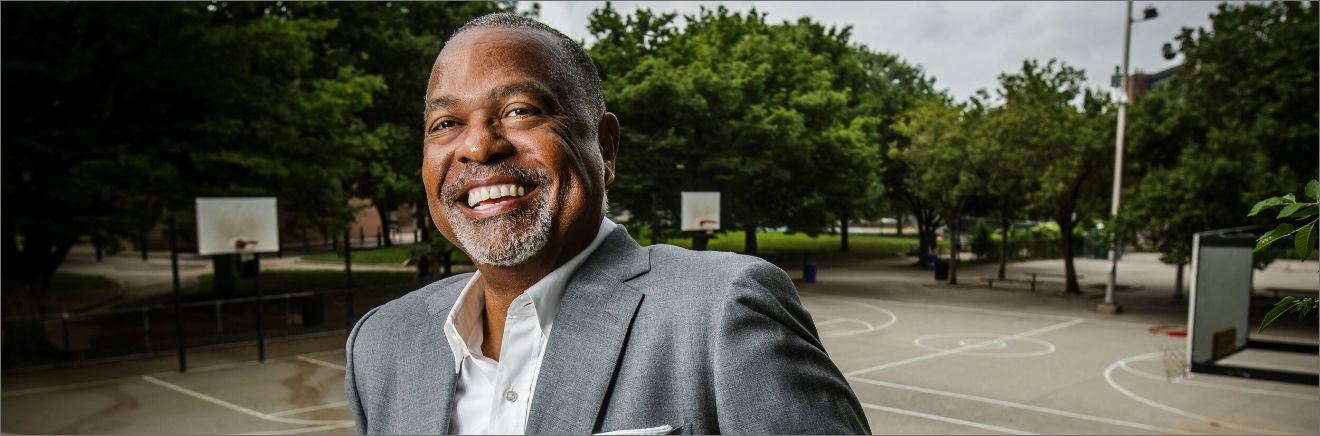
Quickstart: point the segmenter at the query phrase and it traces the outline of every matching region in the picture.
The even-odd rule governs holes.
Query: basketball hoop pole
[[[177,253],[177,248],[174,240],[176,235],[175,226],[175,217],[173,212],[170,212],[168,222],[168,234],[167,243],[170,253],[176,321],[176,341],[178,350],[179,370],[181,373],[186,372],[186,367],[185,336],[183,328],[183,320],[181,302],[181,297]]]
[[[254,283],[256,303],[257,335],[257,341],[259,357],[259,362],[264,362],[265,358],[264,338],[263,297],[260,279],[261,274],[260,269],[260,253],[253,252],[255,268],[254,277]]]

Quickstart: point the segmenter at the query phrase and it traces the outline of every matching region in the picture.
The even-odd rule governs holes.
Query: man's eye
[[[447,129],[456,125],[457,123],[451,120],[445,120],[436,124],[434,131],[438,131],[440,130]]]
[[[534,115],[538,113],[536,110],[529,108],[516,108],[508,111],[508,116],[527,116]]]

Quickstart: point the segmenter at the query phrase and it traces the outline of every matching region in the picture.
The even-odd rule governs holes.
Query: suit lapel
[[[468,280],[464,279],[447,283],[444,289],[429,296],[426,301],[429,314],[415,340],[417,353],[409,357],[410,362],[400,366],[412,373],[400,378],[418,383],[415,389],[409,389],[416,395],[414,404],[418,406],[416,424],[421,427],[411,430],[421,434],[448,434],[451,419],[453,394],[457,379],[452,352],[443,328],[448,312]],[[466,273],[461,277],[470,278]]]
[[[560,305],[541,368],[526,430],[527,434],[588,434],[593,431],[615,371],[633,319],[644,294],[623,283],[649,270],[649,252],[637,245],[621,228],[608,237],[575,275],[568,285]]]

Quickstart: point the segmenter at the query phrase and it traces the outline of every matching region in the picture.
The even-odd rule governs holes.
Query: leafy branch
[[[1315,202],[1298,202],[1295,196],[1291,193],[1281,197],[1273,197],[1257,203],[1247,216],[1254,216],[1266,209],[1282,206],[1278,219],[1291,219],[1304,221],[1309,218],[1309,222],[1297,228],[1286,222],[1260,237],[1253,252],[1258,252],[1279,240],[1294,234],[1294,247],[1300,259],[1304,262],[1317,245],[1317,223],[1320,219],[1317,215],[1320,210],[1320,198],[1317,193],[1320,183],[1316,180],[1310,180],[1305,189],[1305,195]],[[1320,318],[1320,299],[1306,298],[1299,300],[1290,296],[1281,300],[1264,318],[1258,332],[1262,332],[1279,317],[1286,313],[1299,312],[1299,319],[1304,319],[1307,314],[1314,312]]]

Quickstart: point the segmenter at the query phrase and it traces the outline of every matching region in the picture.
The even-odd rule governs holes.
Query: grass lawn
[[[412,250],[418,248],[430,248],[430,244],[407,244],[387,247],[368,249],[354,249],[352,256],[352,263],[401,265],[410,258]],[[324,253],[305,256],[301,259],[309,261],[336,262],[343,262],[344,258],[337,253]],[[471,262],[462,251],[454,250],[453,261]]]
[[[868,259],[892,257],[908,252],[910,244],[918,242],[915,237],[905,237],[853,234],[849,237],[850,253],[839,252],[841,235],[822,234],[814,238],[802,233],[789,234],[777,231],[758,231],[758,242],[760,253],[766,254],[807,252],[811,259]],[[412,249],[430,247],[426,244],[409,244],[375,249],[353,250],[353,263],[399,265],[409,258]],[[715,251],[740,252],[744,251],[744,231],[729,231],[722,234],[716,233],[709,244],[709,249]],[[343,258],[336,253],[325,253],[305,256],[301,259],[310,261],[343,262]],[[685,237],[668,239],[660,242],[687,248],[691,248],[691,238]],[[641,237],[636,238],[638,243],[645,246],[650,244],[649,231],[644,229]],[[455,250],[453,261],[470,262],[467,256],[461,251]]]
[[[276,294],[346,288],[346,275],[343,271],[329,270],[262,270],[261,275],[262,294]],[[365,287],[392,284],[405,284],[414,282],[414,271],[353,271],[354,286]],[[235,284],[237,294],[244,295],[254,293],[253,280],[249,278],[236,277]],[[198,279],[201,294],[208,295],[214,290],[214,274],[203,274]]]
[[[50,309],[60,311],[74,310],[86,305],[102,302],[117,295],[120,291],[118,283],[103,276],[56,272],[48,284],[43,297],[45,305]]]
[[[888,236],[849,234],[850,253],[840,252],[841,235],[822,234],[814,238],[802,233],[789,234],[777,231],[763,231],[757,233],[757,241],[761,254],[774,253],[807,252],[811,259],[884,258],[898,256],[909,251],[909,244],[918,242],[916,238]],[[711,251],[744,252],[745,235],[743,231],[729,231],[722,234],[716,233],[708,246]],[[675,238],[660,241],[664,243],[689,248],[691,247],[691,238]],[[643,232],[643,236],[637,241],[642,245],[650,245],[649,232]]]

